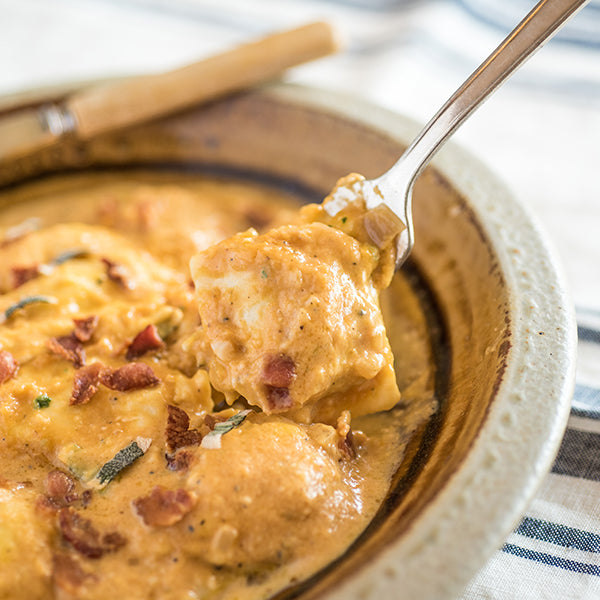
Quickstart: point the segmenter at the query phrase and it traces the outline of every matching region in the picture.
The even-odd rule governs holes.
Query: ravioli
[[[369,276],[377,266],[377,258],[371,248],[340,231],[319,222],[299,226],[285,226],[260,235],[251,230],[217,244],[194,256],[191,265],[201,319],[198,340],[198,361],[207,365],[212,385],[232,401],[239,395],[266,413],[292,413],[297,420],[332,422],[344,408],[356,416],[391,409],[400,398],[393,369],[393,357],[386,335],[376,290]]]

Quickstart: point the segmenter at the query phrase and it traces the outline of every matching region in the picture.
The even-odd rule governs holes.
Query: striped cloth
[[[577,310],[579,340],[577,381],[568,425],[554,464],[525,515],[494,558],[480,571],[470,584],[464,595],[465,600],[502,599],[585,599],[600,598],[600,311]]]
[[[455,135],[454,139],[490,165],[537,217],[560,254],[577,308],[580,337],[577,382],[570,421],[555,463],[521,522],[464,592],[462,600],[600,599],[600,267],[600,176],[600,0],[593,0],[551,43],[539,53]],[[353,94],[425,122],[465,78],[534,4],[536,0],[251,0],[52,0],[0,0],[0,57],[5,57],[0,70],[0,94],[53,81],[168,69],[264,33],[323,18],[337,26],[346,42],[346,52],[293,71],[289,79]]]

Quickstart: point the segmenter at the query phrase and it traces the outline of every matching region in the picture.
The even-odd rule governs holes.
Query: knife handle
[[[64,106],[73,116],[76,122],[76,135],[81,139],[88,139],[100,133],[141,122],[266,81],[280,74],[287,68],[333,53],[338,47],[333,30],[327,23],[316,22],[298,28],[274,34],[259,40],[167,73],[137,77],[93,87],[77,93],[66,100]]]

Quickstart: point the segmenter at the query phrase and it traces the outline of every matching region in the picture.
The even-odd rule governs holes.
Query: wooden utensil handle
[[[326,23],[316,22],[291,30],[275,34],[224,53],[164,74],[144,76],[106,84],[79,92],[66,101],[66,107],[74,116],[77,122],[77,136],[82,139],[87,139],[101,132],[142,122],[270,79],[282,73],[285,69],[333,53],[337,48],[336,39],[330,26]]]

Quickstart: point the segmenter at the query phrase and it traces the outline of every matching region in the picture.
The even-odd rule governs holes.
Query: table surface
[[[537,54],[455,134],[454,140],[488,164],[531,211],[559,253],[575,304],[579,328],[577,385],[569,425],[555,464],[520,524],[465,590],[463,599],[600,598],[600,323],[600,85],[600,2],[593,0],[559,35]],[[285,79],[346,92],[425,122],[534,4],[533,0],[219,0],[21,0],[0,0],[0,96],[60,81],[162,71],[179,66],[262,35],[318,19],[329,20],[342,34],[346,49],[338,55],[292,70]]]

